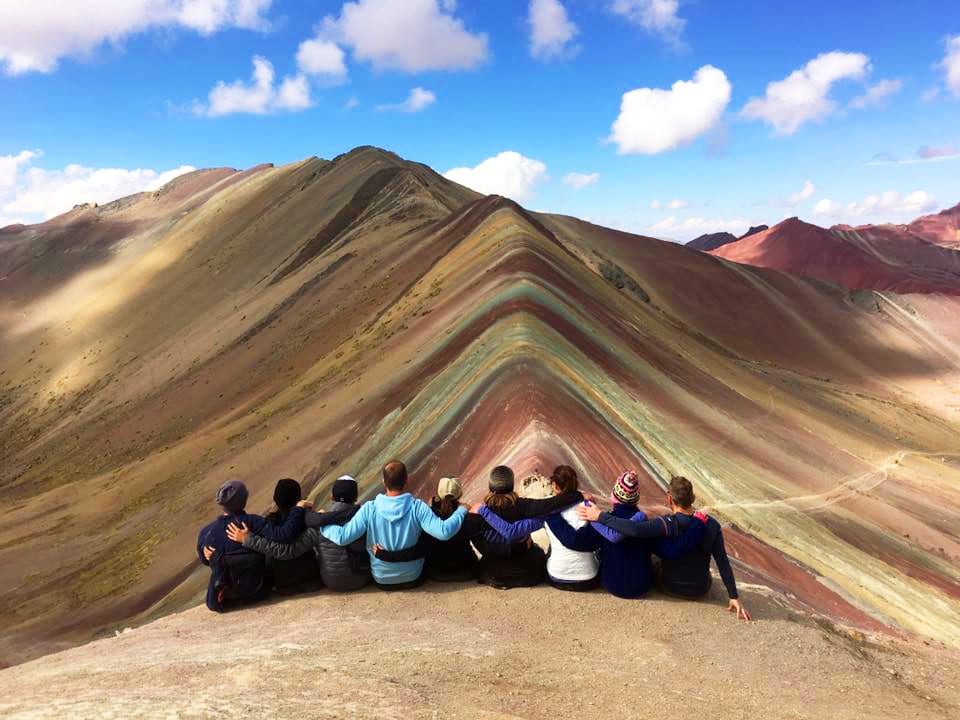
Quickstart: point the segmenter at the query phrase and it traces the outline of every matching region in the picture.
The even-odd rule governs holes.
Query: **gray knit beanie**
[[[238,513],[244,511],[248,497],[248,491],[244,483],[239,480],[229,480],[217,491],[216,502],[226,511],[232,513]]]

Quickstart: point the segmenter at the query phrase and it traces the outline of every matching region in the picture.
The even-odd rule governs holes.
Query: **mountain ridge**
[[[211,187],[126,205],[90,224],[85,220],[28,229],[29,241],[0,246],[0,443],[0,499],[10,509],[0,530],[0,580],[10,589],[0,600],[4,652],[19,660],[89,638],[94,631],[196,604],[205,576],[194,555],[192,532],[215,512],[211,497],[221,481],[239,474],[251,487],[251,509],[265,508],[276,477],[297,477],[312,496],[322,498],[339,473],[359,477],[364,498],[376,492],[378,467],[391,456],[406,459],[414,477],[412,490],[426,496],[441,473],[462,476],[468,501],[481,498],[489,467],[507,461],[522,476],[570,462],[599,497],[626,466],[640,470],[644,502],[658,504],[670,474],[687,474],[701,499],[724,523],[739,577],[790,597],[797,608],[874,632],[909,632],[960,643],[958,542],[916,509],[937,507],[947,522],[958,513],[949,500],[956,481],[959,330],[953,296],[871,293],[869,303],[842,288],[586,223],[573,217],[530,212],[505,197],[482,196],[379,148],[361,148],[328,161],[314,159],[227,175]],[[400,167],[369,193],[360,191],[378,172]],[[904,489],[920,483],[931,500],[907,499]],[[38,258],[23,249],[46,248]]]

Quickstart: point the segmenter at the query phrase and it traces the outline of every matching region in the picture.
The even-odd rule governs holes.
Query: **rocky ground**
[[[641,601],[622,601],[598,591],[583,595],[560,592],[547,587],[502,591],[474,585],[430,583],[418,591],[390,594],[375,589],[348,595],[325,593],[284,600],[220,616],[198,607],[103,640],[0,671],[0,716],[9,720],[33,718],[416,718],[462,718],[651,717],[665,714],[709,718],[960,718],[960,652],[914,639],[870,638],[801,616],[761,588],[747,588],[744,597],[755,618],[753,623],[738,622],[725,612],[720,590],[706,603],[687,603],[656,594]]]

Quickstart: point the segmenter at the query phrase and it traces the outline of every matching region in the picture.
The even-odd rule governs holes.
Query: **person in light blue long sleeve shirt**
[[[392,461],[382,468],[386,494],[378,495],[373,501],[365,503],[345,526],[328,525],[321,530],[323,536],[339,545],[346,545],[365,535],[371,564],[371,573],[376,584],[383,589],[404,589],[417,586],[423,582],[424,558],[404,562],[383,562],[371,551],[374,544],[390,551],[401,550],[414,546],[423,531],[440,540],[448,540],[458,533],[467,511],[461,506],[449,518],[442,520],[422,501],[403,491],[407,481],[407,471],[402,462]]]

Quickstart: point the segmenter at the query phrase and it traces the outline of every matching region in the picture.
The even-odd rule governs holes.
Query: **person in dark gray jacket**
[[[323,583],[329,589],[340,592],[358,590],[371,581],[369,559],[364,538],[342,547],[323,537],[318,528],[328,525],[345,525],[358,511],[360,506],[356,504],[358,489],[356,481],[351,476],[343,476],[334,482],[332,490],[332,504],[327,512],[307,512],[305,518],[306,529],[293,544],[280,543],[252,533],[242,525],[231,525],[227,530],[228,535],[248,548],[269,557],[281,560],[287,560],[301,556],[312,550],[315,554]]]

